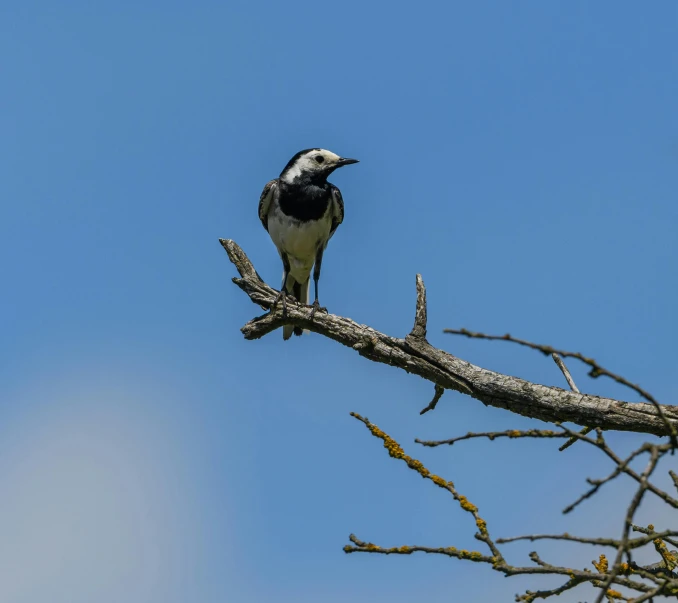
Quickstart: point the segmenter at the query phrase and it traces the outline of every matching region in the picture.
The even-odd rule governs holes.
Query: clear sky
[[[348,412],[366,415],[478,505],[495,537],[550,530],[619,536],[628,487],[613,485],[569,517],[559,512],[585,489],[585,476],[605,476],[611,466],[580,445],[560,455],[554,442],[469,442],[450,449],[424,450],[413,439],[450,437],[470,431],[543,425],[449,392],[434,413],[418,416],[433,394],[432,384],[378,364],[315,334],[283,342],[280,332],[255,342],[244,341],[238,328],[259,311],[230,281],[235,273],[217,239],[234,238],[267,281],[278,287],[281,263],[257,216],[258,194],[297,150],[319,146],[362,161],[332,175],[345,199],[346,217],[325,254],[320,292],[323,306],[398,337],[408,333],[414,316],[414,274],[422,272],[429,292],[430,342],[484,367],[563,387],[562,375],[548,358],[501,343],[472,342],[441,334],[444,327],[461,327],[519,336],[584,352],[650,389],[662,402],[675,402],[678,127],[678,6],[674,1],[462,2],[148,2],[5,2],[0,9],[0,265],[2,284],[0,323],[0,600],[15,603],[339,602],[511,601],[515,592],[556,582],[504,578],[484,566],[429,556],[387,557],[343,554],[349,533],[385,546],[416,544],[478,549],[470,519],[442,492],[395,462]],[[535,547],[547,561],[587,567],[601,550],[514,545],[506,550],[511,562],[529,564],[526,553]],[[570,363],[581,390],[638,400],[609,382],[591,380]],[[673,519],[648,503],[638,519],[666,527]],[[643,441],[628,433],[611,439],[623,449]]]

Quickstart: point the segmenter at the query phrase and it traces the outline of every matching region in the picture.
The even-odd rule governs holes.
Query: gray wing
[[[278,179],[275,179],[268,182],[265,186],[260,197],[258,208],[258,214],[264,228],[268,231],[268,214],[271,207],[271,203],[275,197],[279,194],[278,183]]]
[[[338,227],[343,222],[344,216],[344,202],[340,190],[335,186],[331,184],[332,200],[332,222],[330,232],[330,239]]]

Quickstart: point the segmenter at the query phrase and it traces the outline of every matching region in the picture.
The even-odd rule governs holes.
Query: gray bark
[[[403,339],[389,336],[345,317],[319,312],[311,319],[311,307],[297,304],[288,297],[287,315],[283,316],[281,303],[265,315],[252,319],[240,329],[247,340],[257,339],[286,324],[292,324],[325,336],[353,349],[366,358],[396,367],[420,376],[440,387],[458,391],[491,406],[505,409],[524,416],[551,422],[571,422],[579,425],[612,430],[641,432],[663,436],[669,435],[669,429],[652,404],[626,402],[542,385],[482,368],[432,346],[426,341],[426,299],[422,278],[417,274],[417,300],[414,326],[411,333]],[[268,311],[272,308],[278,292],[266,284],[259,276],[247,256],[233,240],[219,240],[241,276],[232,280],[256,303]],[[672,425],[678,427],[678,406],[662,405],[662,410]]]

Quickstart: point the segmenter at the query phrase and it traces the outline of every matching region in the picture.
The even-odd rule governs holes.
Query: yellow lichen
[[[478,508],[472,503],[464,496],[460,495],[458,498],[461,508],[469,512],[474,513],[478,511]]]
[[[447,484],[446,480],[443,479],[436,475],[431,475],[430,478],[434,483],[440,487],[445,488],[447,488]]]
[[[657,552],[661,555],[663,561],[666,567],[669,571],[673,571],[678,565],[678,560],[669,551],[665,543],[660,539],[654,539],[653,543]]]
[[[603,574],[607,573],[608,569],[608,561],[605,555],[601,554],[598,562],[592,560],[592,563],[599,573]]]
[[[488,536],[487,523],[481,518],[477,517],[478,507],[472,503],[464,496],[457,493],[453,482],[445,480],[439,476],[431,473],[423,464],[422,462],[407,455],[399,444],[391,437],[376,426],[356,413],[351,413],[351,415],[364,422],[372,434],[383,441],[383,445],[386,449],[391,457],[403,460],[412,469],[416,471],[424,478],[429,479],[438,486],[451,492],[454,497],[459,503],[462,509],[476,515],[476,524],[482,536]],[[477,559],[474,557],[469,557],[470,553],[462,551],[460,555],[467,555],[463,558]],[[475,553],[476,557],[481,553]],[[521,432],[515,431],[516,435]]]

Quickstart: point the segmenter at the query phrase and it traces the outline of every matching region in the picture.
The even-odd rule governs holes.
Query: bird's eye
[[[322,164],[324,161],[324,157],[321,155],[319,155],[315,157],[315,161],[319,164]]]

